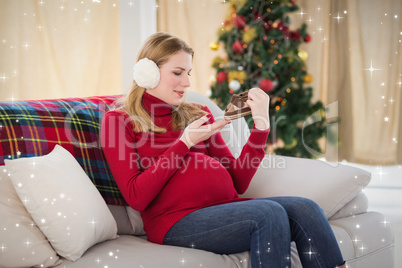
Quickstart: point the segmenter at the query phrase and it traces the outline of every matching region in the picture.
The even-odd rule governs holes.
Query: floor
[[[369,200],[369,210],[383,213],[392,226],[395,237],[395,268],[402,267],[402,191],[402,165],[386,166],[372,166],[357,164],[346,162],[341,163],[361,168],[372,173],[372,177],[371,181],[364,191]]]

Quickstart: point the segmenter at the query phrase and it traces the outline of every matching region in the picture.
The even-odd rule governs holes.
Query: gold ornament
[[[225,26],[225,31],[229,32],[230,31],[233,29],[233,23],[229,24]]]
[[[243,40],[244,42],[249,43],[253,41],[257,36],[257,33],[255,28],[251,28],[247,30],[246,30],[243,35]]]
[[[247,75],[246,72],[242,71],[229,71],[228,76],[228,80],[229,82],[235,79],[241,81],[239,80],[243,80],[247,79]]]
[[[215,56],[217,57],[214,57],[213,62],[218,64],[221,63],[225,63],[228,61],[224,58],[219,56]]]
[[[298,55],[299,57],[302,61],[306,61],[308,57],[308,52],[304,51],[306,50],[298,49]]]
[[[209,45],[209,47],[213,50],[218,50],[220,48],[219,44],[218,44],[215,42],[211,42]]]
[[[287,149],[291,149],[295,147],[298,143],[297,139],[295,138],[294,138],[291,144],[285,144],[284,148]]]
[[[309,74],[306,74],[304,77],[304,82],[307,83],[311,83],[313,80],[313,76]]]
[[[245,71],[240,71],[238,74],[238,79],[242,80],[247,79],[247,75]]]
[[[289,50],[289,51],[285,53],[285,57],[287,58],[288,63],[293,63],[295,55],[293,51],[291,50]]]
[[[226,62],[227,64],[227,60],[221,57],[217,56],[213,59],[212,66],[214,68],[218,68],[216,67],[223,68],[225,64]]]
[[[324,109],[320,109],[320,114],[321,118],[326,118],[326,114]]]

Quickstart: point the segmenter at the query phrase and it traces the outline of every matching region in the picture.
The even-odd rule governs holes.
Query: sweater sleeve
[[[231,176],[236,190],[239,194],[243,194],[247,189],[265,154],[265,147],[270,129],[264,130],[260,130],[253,126],[251,133],[246,143],[242,149],[240,156],[236,160],[233,156],[219,132],[210,137],[206,142],[208,150],[210,156],[216,159],[227,169]],[[209,123],[213,123],[215,121],[212,116]]]
[[[158,158],[152,166],[143,172],[139,167],[139,161],[137,158],[138,154],[134,145],[136,142],[136,134],[133,128],[133,124],[129,117],[123,112],[115,111],[107,112],[102,120],[101,135],[101,140],[102,148],[115,180],[118,187],[126,201],[131,207],[139,211],[143,211],[147,207],[163,188],[172,175],[179,169],[182,161],[185,156],[189,151],[187,147],[182,141],[178,140]],[[159,168],[163,162],[163,168]]]

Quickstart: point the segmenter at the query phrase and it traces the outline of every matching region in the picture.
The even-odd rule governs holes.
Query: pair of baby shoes
[[[227,120],[231,120],[240,118],[247,115],[251,114],[251,110],[246,101],[248,100],[248,91],[246,91],[239,94],[234,94],[231,99],[230,103],[228,105],[225,110],[224,119]]]

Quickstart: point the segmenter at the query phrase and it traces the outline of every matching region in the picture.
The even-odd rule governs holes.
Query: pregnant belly
[[[232,179],[228,171],[216,160],[202,153],[194,153],[190,152],[184,159],[181,166],[176,173],[172,176],[163,189],[154,201],[156,202],[164,200],[168,200],[164,209],[168,211],[203,207],[215,203],[236,198],[237,194],[234,188]]]

